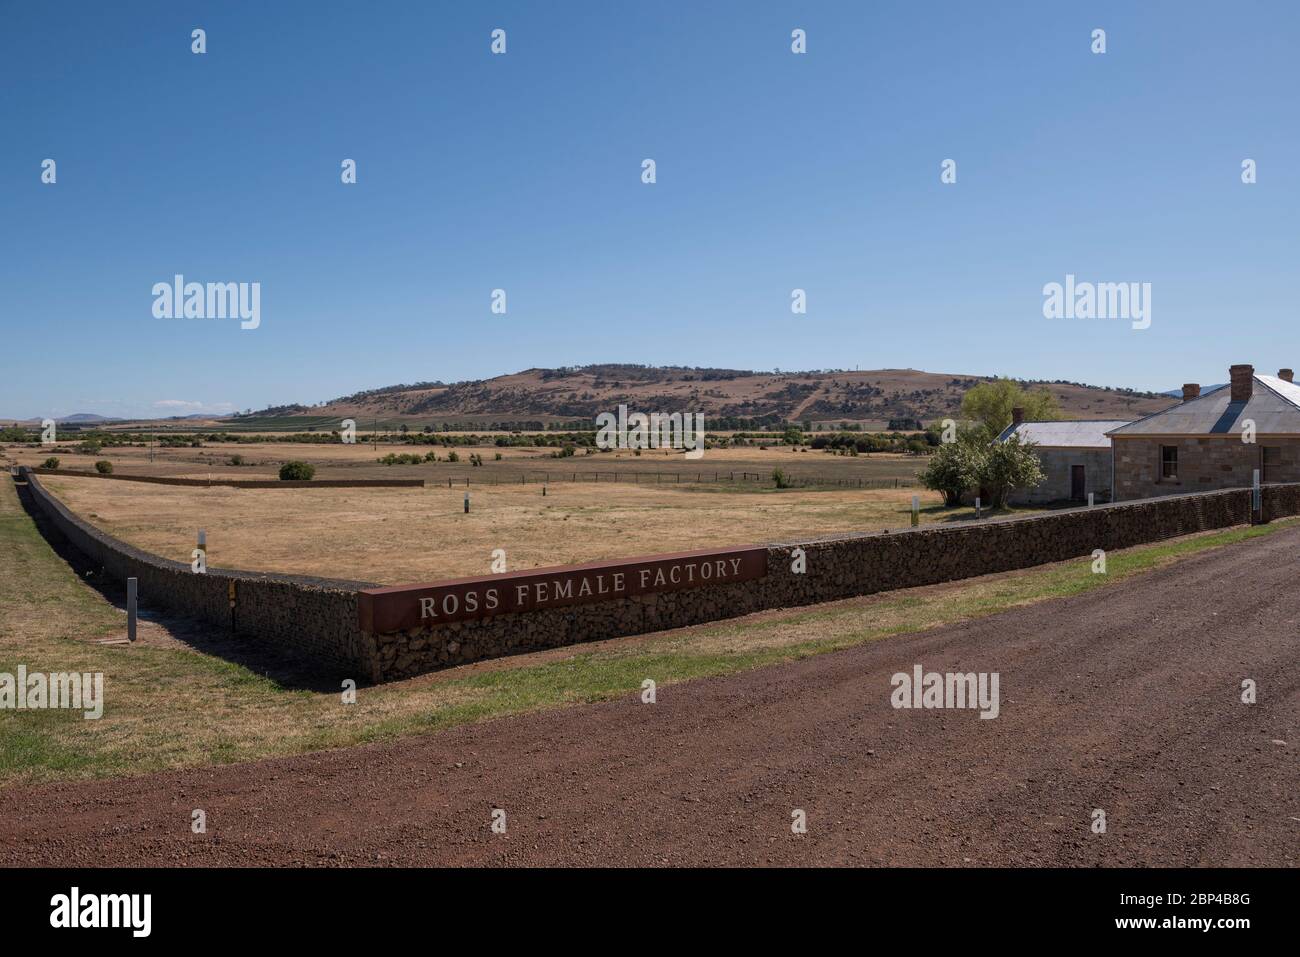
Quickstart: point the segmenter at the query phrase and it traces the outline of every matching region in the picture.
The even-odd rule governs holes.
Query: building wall
[[[1261,466],[1262,447],[1280,448],[1280,464],[1266,473],[1263,479],[1269,483],[1300,482],[1300,437],[1261,438],[1255,443],[1243,443],[1238,436],[1156,437],[1130,437],[1114,436],[1116,498],[1120,501],[1230,488],[1249,487],[1253,481],[1253,471]],[[1160,478],[1161,446],[1175,446],[1178,450],[1178,479],[1172,480]]]
[[[1085,469],[1085,501],[1087,492],[1095,493],[1094,501],[1099,503],[1111,501],[1111,453],[1109,449],[1040,447],[1036,450],[1045,474],[1045,480],[1034,488],[1016,490],[1008,500],[1015,505],[1041,504],[1069,500],[1071,495],[1071,468],[1075,465],[1083,465]]]

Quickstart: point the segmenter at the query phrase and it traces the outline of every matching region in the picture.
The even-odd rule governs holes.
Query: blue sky
[[[396,382],[480,378],[524,368],[610,361],[768,369],[905,367],[1167,389],[1186,381],[1223,382],[1230,363],[1300,367],[1296,282],[1300,242],[1299,5],[1292,3],[364,3],[5,3],[0,41],[0,219],[6,237],[0,262],[0,416],[183,414],[315,401]],[[154,318],[151,287],[179,272],[191,280],[261,282],[261,325]],[[1152,283],[1152,323],[1044,319],[1042,287],[1070,273],[1083,280]],[[808,314],[790,314],[791,289],[807,289]],[[507,315],[489,312],[492,289],[507,290]],[[340,183],[342,159],[357,160],[358,184]],[[808,53],[790,53],[790,31],[807,30]],[[507,30],[507,54],[491,55],[490,32]],[[190,53],[193,28],[207,30],[207,54]],[[957,160],[957,184],[940,183],[940,163]],[[1244,158],[1258,163],[1258,184],[1240,183]],[[57,184],[40,183],[43,159],[57,160]],[[1106,29],[1107,53],[1090,53],[1090,32]],[[656,160],[658,183],[641,183],[642,159]]]

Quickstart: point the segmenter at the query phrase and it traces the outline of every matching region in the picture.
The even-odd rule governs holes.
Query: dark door
[[[1071,465],[1071,499],[1074,501],[1084,501],[1086,498],[1085,487],[1085,467],[1082,465]]]

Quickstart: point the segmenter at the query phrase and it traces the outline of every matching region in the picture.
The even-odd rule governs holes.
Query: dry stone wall
[[[1093,549],[1115,550],[1196,532],[1247,524],[1252,521],[1250,489],[1237,489],[1051,512],[1035,516],[931,526],[881,533],[845,535],[766,545],[767,573],[764,577],[614,599],[378,633],[360,627],[358,592],[379,587],[366,583],[210,569],[206,575],[193,574],[187,565],[160,558],[118,541],[73,515],[24,468],[35,502],[74,545],[116,578],[138,577],[142,603],[157,604],[228,627],[227,585],[237,586],[237,631],[281,646],[341,675],[379,682],[481,659],[699,624],[768,609],[798,606],[900,588],[938,583],[1092,555]],[[1300,514],[1300,484],[1266,486],[1262,492],[1262,520]],[[807,571],[799,575],[792,569],[797,548],[803,551]]]
[[[373,479],[329,480],[274,480],[194,479],[178,477],[119,474],[105,474],[97,472],[61,469],[30,468],[30,472],[37,475],[47,475],[84,477],[117,481],[126,481],[190,487],[211,487],[215,486],[257,489],[324,488],[360,488],[425,487],[424,479]]]
[[[31,470],[21,469],[34,502],[62,535],[93,564],[118,581],[137,577],[139,600],[143,605],[160,607],[232,630],[229,587],[235,587],[234,633],[271,644],[317,667],[348,677],[377,681],[373,640],[362,633],[358,625],[357,593],[371,583],[211,568],[204,574],[194,573],[189,565],[157,556],[114,538],[75,515],[44,488]]]

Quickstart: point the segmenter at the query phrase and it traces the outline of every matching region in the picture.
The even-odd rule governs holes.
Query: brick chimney
[[[1022,424],[1024,421],[1024,409],[1021,407],[1014,407],[1012,410],[1012,426]]]
[[[1246,364],[1235,364],[1230,367],[1230,402],[1235,403],[1245,403],[1250,399],[1253,391],[1253,380],[1254,370],[1252,365]]]
[[[1185,402],[1200,397],[1200,385],[1196,383],[1185,383],[1182,387],[1182,400]]]
[[[1279,370],[1277,377],[1287,382],[1293,382],[1293,378],[1294,374],[1292,369],[1288,368],[1284,368]]]

